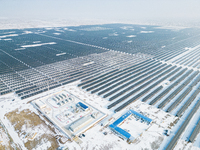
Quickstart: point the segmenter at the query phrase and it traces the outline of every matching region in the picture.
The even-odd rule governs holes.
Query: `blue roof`
[[[112,123],[109,127],[113,129],[117,132],[119,133],[128,139],[131,137],[131,134],[130,134],[124,130],[118,127],[113,125]]]
[[[127,112],[114,122],[113,124],[109,125],[109,127],[113,129],[122,135],[129,139],[131,136],[131,134],[130,134],[124,130],[118,127],[118,125],[122,122],[128,117],[133,114],[134,114],[140,117],[141,118],[142,118],[147,121],[150,122],[153,120],[139,113],[132,110],[130,110]]]
[[[131,134],[120,128],[116,126],[115,128],[115,132],[116,131],[127,138],[128,140],[131,136]]]
[[[130,110],[127,112],[114,122],[113,125],[116,126],[119,124],[128,117],[132,114],[134,114],[140,117],[141,118],[142,118],[147,121],[150,122],[153,120],[135,111],[131,110]]]
[[[123,115],[112,124],[115,126],[117,126],[119,124],[128,117],[132,114],[129,110],[128,112]]]
[[[79,104],[83,109],[87,109],[89,107],[87,106],[81,102],[78,102],[78,106]]]
[[[112,124],[108,126],[112,128],[114,129],[116,127]]]
[[[129,110],[133,113],[131,114],[134,114],[140,117],[149,122],[153,122],[151,121],[153,120],[139,113],[132,110]]]

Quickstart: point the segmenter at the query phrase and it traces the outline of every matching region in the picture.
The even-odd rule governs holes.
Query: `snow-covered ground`
[[[154,123],[145,131],[147,129],[147,125],[141,125],[136,132],[136,128],[133,128],[132,124],[127,123],[122,125],[123,128],[127,128],[130,132],[136,138],[135,143],[129,144],[124,140],[121,139],[116,135],[108,128],[102,129],[104,127],[100,125],[100,123],[89,130],[85,133],[86,137],[82,138],[83,144],[79,145],[74,142],[70,143],[66,143],[69,148],[75,148],[79,149],[81,147],[85,149],[93,149],[93,148],[97,149],[104,148],[108,147],[112,149],[131,149],[135,148],[140,149],[144,148],[153,149],[154,145],[158,139],[161,143],[164,137],[163,130],[169,126],[170,122],[174,121],[175,117],[168,114],[144,103],[138,101],[129,106],[136,111],[141,112],[153,120]],[[19,108],[19,112],[27,109],[39,115],[36,109],[28,103],[27,102],[38,97],[43,97],[49,93],[53,93],[64,89],[68,91],[78,97],[84,100],[88,103],[111,116],[114,114],[105,108],[105,106],[108,101],[96,95],[88,93],[84,90],[83,90],[76,86],[78,82],[73,83],[53,90],[46,93],[43,93],[35,97],[30,98],[22,101],[13,94],[9,94],[1,97],[1,103],[0,103],[3,113],[1,113],[0,118],[6,127],[9,133],[14,140],[14,142],[18,144],[22,149],[26,149],[24,145],[25,141],[22,136],[19,136],[15,130],[13,125],[10,122],[5,116],[6,114],[15,110]],[[39,130],[40,126],[36,126],[31,130],[43,134]],[[26,129],[26,125],[23,125],[22,128],[24,130]],[[104,136],[103,132],[108,132],[108,134]],[[48,147],[49,143],[45,143],[47,145],[42,145]],[[12,101],[13,98],[16,101]],[[120,112],[119,116],[123,112]],[[142,124],[139,121],[138,124]],[[143,135],[137,135],[141,133]],[[149,140],[149,136],[152,137]],[[155,146],[159,148],[159,145]],[[134,121],[135,127],[136,123]]]
[[[126,37],[132,38],[130,37],[136,37],[136,35],[130,35]]]
[[[1,110],[0,119],[3,123],[16,144],[23,149],[27,149],[24,144],[28,140],[23,138],[25,136],[19,134],[6,116],[6,114],[10,113],[17,109],[20,114],[21,111],[28,110],[36,114],[43,120],[43,118],[37,110],[30,104],[28,102],[60,91],[65,90],[69,92],[95,107],[109,116],[104,120],[88,130],[84,133],[86,137],[81,137],[80,140],[84,143],[78,144],[75,142],[68,142],[63,145],[59,143],[60,146],[66,146],[70,149],[106,149],[121,150],[125,149],[129,150],[136,149],[142,150],[143,149],[159,149],[160,145],[163,145],[163,143],[167,143],[169,139],[165,134],[164,136],[164,130],[173,128],[176,117],[157,108],[144,103],[139,100],[135,102],[130,105],[125,109],[117,113],[116,114],[106,108],[108,101],[105,99],[94,94],[91,94],[82,89],[76,86],[81,82],[77,81],[72,83],[49,91],[32,97],[24,100],[21,100],[13,94],[8,94],[0,97],[0,104]],[[152,119],[153,120],[152,124],[148,125],[142,123],[133,119],[132,120],[128,120],[123,124],[119,127],[127,130],[135,139],[133,143],[129,144],[124,140],[120,138],[117,134],[112,132],[109,127],[101,126],[101,124],[106,122],[110,124],[116,119],[129,109],[132,109]],[[47,133],[51,134],[52,131],[48,129],[43,129],[45,128],[42,124],[31,128],[33,133],[38,132],[36,137],[40,138],[42,134]],[[43,139],[42,138],[41,144],[34,148],[36,149],[46,149],[52,144]],[[178,143],[177,147],[183,147],[185,142],[181,140]],[[185,146],[195,150],[200,148],[196,147],[191,144]],[[22,131],[27,130],[27,125],[24,124],[22,127]],[[59,131],[57,135],[63,135]],[[54,137],[55,139],[55,134],[52,134]],[[50,124],[47,121],[46,124]],[[107,135],[104,134],[106,131]],[[15,99],[15,101],[11,100]]]
[[[154,33],[154,31],[140,31],[140,33]]]
[[[48,45],[57,44],[54,42],[51,42],[47,43],[43,43],[37,44],[27,45],[23,45],[21,46],[22,48],[35,47],[46,45]]]

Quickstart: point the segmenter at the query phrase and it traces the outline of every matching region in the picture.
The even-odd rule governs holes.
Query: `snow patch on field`
[[[6,35],[0,36],[0,38],[4,38],[11,37],[18,36],[18,34],[8,34],[10,35]]]
[[[42,41],[35,41],[32,43],[40,43]]]
[[[23,31],[25,32],[21,34],[30,34],[34,32],[31,31]]]
[[[189,27],[179,26],[159,26],[161,27],[156,27],[154,28],[161,29],[167,29],[175,31],[177,31],[188,28]]]
[[[84,28],[79,30],[88,31],[95,31],[108,30],[112,28],[99,27],[93,27],[89,28]]]
[[[112,33],[108,35],[110,36],[118,36],[119,34],[118,35],[116,31],[115,33]]]
[[[59,56],[67,54],[65,53],[58,53],[60,54],[56,54],[56,56]]]
[[[132,26],[122,26],[124,27],[119,27],[124,30],[129,30],[134,31],[135,29],[134,30]]]
[[[17,50],[25,50],[25,48],[16,48],[18,49],[14,49]]]
[[[154,33],[154,31],[140,31],[140,33]]]
[[[21,100],[12,93],[4,96],[0,96],[0,109],[1,107],[0,119],[6,128],[14,143],[24,150],[28,150],[27,149],[24,144],[25,143],[27,142],[27,138],[25,138],[25,135],[19,134],[18,136],[18,132],[20,131],[16,131],[14,127],[16,125],[12,125],[10,121],[5,116],[6,114],[17,110],[18,108],[18,112],[16,113],[19,113],[24,110],[28,110],[36,114],[37,115],[39,115],[38,111],[30,104],[26,102],[28,102],[28,100]],[[32,128],[30,125],[31,129],[28,129],[28,127],[24,121],[24,124],[21,129],[22,129],[22,132],[20,133],[24,132],[26,133],[27,131],[31,133],[37,133],[36,137],[35,135],[36,140],[37,138],[39,139],[42,135],[47,134],[52,134],[52,131],[45,127],[41,124]],[[47,141],[47,139],[43,138],[44,141],[39,143],[41,144],[35,149],[48,149],[50,146],[51,148],[51,143]],[[15,101],[12,101],[12,99],[15,99]]]
[[[9,41],[13,39],[10,38],[6,38],[8,39],[4,39],[2,40]]]
[[[43,43],[39,44],[25,45],[21,46],[23,48],[32,47],[36,47],[45,45],[49,45],[56,44],[56,42],[51,42],[47,43]]]
[[[133,37],[136,37],[136,35],[128,35],[130,36],[125,36],[131,38]]]
[[[76,30],[67,28],[64,28],[64,30],[74,32],[76,32]]]
[[[60,35],[62,33],[52,33],[55,35]]]

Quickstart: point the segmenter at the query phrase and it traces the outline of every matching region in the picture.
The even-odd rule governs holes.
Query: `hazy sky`
[[[0,18],[21,18],[25,19],[29,18],[34,19],[76,19],[74,20],[83,19],[87,19],[91,20],[95,19],[104,20],[157,20],[161,21],[164,20],[166,21],[171,20],[183,20],[187,21],[194,20],[200,20],[200,0],[0,0]]]

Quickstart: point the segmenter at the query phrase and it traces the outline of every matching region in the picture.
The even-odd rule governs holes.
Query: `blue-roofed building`
[[[133,136],[132,138],[131,134],[124,130],[118,127],[118,125],[119,125],[130,116],[132,115],[141,119],[149,124],[152,122],[152,119],[149,118],[139,113],[132,110],[130,110],[128,111],[114,122],[110,125],[109,126],[111,129],[112,130],[117,133],[123,138],[129,140],[131,140],[132,142]]]
[[[150,123],[152,122],[152,119],[149,118],[133,110],[130,110],[132,114],[133,115],[140,118],[141,120],[142,118],[145,122]]]
[[[112,124],[116,126],[117,126],[123,121],[131,115],[132,113],[133,112],[129,111],[123,115]]]
[[[123,137],[121,138],[128,139],[131,137],[131,134],[120,128],[116,126],[113,128],[115,132],[116,132],[121,136]]]
[[[83,110],[87,110],[88,108],[89,107],[81,102],[79,102],[78,101],[77,106],[80,106]]]

